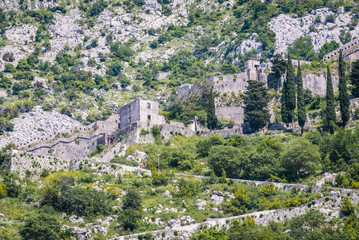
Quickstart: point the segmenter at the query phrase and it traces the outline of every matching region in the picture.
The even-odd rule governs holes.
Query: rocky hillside
[[[259,1],[205,0],[140,0],[56,1],[22,0],[18,1],[0,0],[0,107],[2,111],[1,117],[0,132],[12,131],[14,127],[12,119],[40,104],[45,111],[55,110],[85,124],[105,119],[118,111],[118,107],[136,98],[159,99],[165,110],[178,85],[186,83],[193,83],[217,74],[228,74],[239,73],[244,70],[244,60],[250,57],[258,57],[263,62],[270,62],[274,55],[278,53],[284,56],[289,48],[294,58],[311,61],[320,61],[324,55],[353,39],[359,35],[359,27],[357,23],[358,9],[356,1],[336,2],[306,1],[296,4],[291,1],[276,1],[265,3]],[[314,68],[323,66],[319,64],[310,67],[312,72]]]

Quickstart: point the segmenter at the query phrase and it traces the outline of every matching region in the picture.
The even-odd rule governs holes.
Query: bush
[[[55,240],[59,239],[60,240],[61,238],[59,234],[61,230],[61,225],[59,221],[57,220],[55,216],[48,214],[44,213],[40,213],[26,218],[24,226],[20,228],[20,234],[23,240],[24,239],[41,240],[48,239]]]
[[[178,192],[175,194],[179,197],[190,197],[194,196],[198,193],[199,189],[199,184],[196,180],[188,179],[189,180],[182,178],[178,181]]]
[[[213,146],[210,151],[209,155],[208,160],[209,165],[214,171],[217,176],[221,176],[223,170],[226,172],[227,176],[233,178],[237,178],[240,176],[241,172],[241,168],[243,159],[243,155],[238,148],[237,148],[230,146]]]
[[[93,216],[99,213],[105,215],[111,212],[110,204],[109,200],[106,195],[102,192],[97,191],[93,189],[88,189],[80,187],[71,187],[67,182],[62,183],[63,187],[59,192],[52,192],[52,200],[48,202],[44,202],[52,205],[56,209],[66,212],[68,214],[74,213],[80,216]]]
[[[355,212],[355,208],[352,203],[349,199],[348,197],[345,197],[342,202],[342,206],[341,206],[340,210],[344,215],[348,216],[354,213]]]
[[[335,23],[336,18],[334,14],[329,14],[331,15],[327,15],[326,18],[326,22],[331,23]]]

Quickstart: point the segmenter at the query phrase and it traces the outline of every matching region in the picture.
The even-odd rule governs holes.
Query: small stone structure
[[[354,61],[359,59],[359,39],[357,38],[344,45],[338,49],[328,54],[323,57],[323,61],[327,61],[336,60],[338,59],[341,51],[342,51],[343,55],[345,61]]]
[[[120,129],[122,130],[129,126],[135,122],[139,122],[153,124],[164,124],[165,122],[164,116],[159,114],[159,106],[158,102],[138,99],[120,108]]]

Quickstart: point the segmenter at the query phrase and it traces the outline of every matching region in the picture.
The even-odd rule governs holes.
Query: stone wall
[[[312,91],[313,94],[317,94],[321,96],[325,96],[326,94],[326,88],[327,84],[326,73],[322,72],[318,73],[320,74],[306,73],[302,73],[303,85],[304,89],[308,89]],[[333,86],[334,92],[338,91],[338,86],[339,80],[337,75],[333,73],[332,72],[332,76]]]
[[[209,78],[209,81],[213,83],[213,89],[215,92],[224,93],[230,93],[234,92],[237,96],[240,92],[245,92],[248,82],[248,77],[246,73],[241,73],[237,74],[229,75],[224,75],[216,76]]]
[[[55,141],[51,143],[47,143],[39,144],[27,150],[27,152],[39,155],[52,156],[60,158],[72,160],[79,159],[86,159],[89,154],[94,151],[98,144],[105,144],[106,140],[104,139],[105,133],[93,133],[91,134],[76,134],[70,138],[62,138]]]
[[[354,58],[349,56],[354,53],[354,57],[357,56],[355,49],[359,48],[359,39],[357,38],[344,45],[338,49],[328,54],[323,57],[323,61],[337,60],[339,58],[340,52],[341,51],[342,51],[344,56],[347,58],[351,59]],[[354,59],[356,60],[359,59],[359,58]]]
[[[216,115],[218,119],[223,120],[225,119],[230,121],[231,119],[236,125],[240,125],[244,123],[244,112],[243,107],[219,107],[217,108],[216,109]]]

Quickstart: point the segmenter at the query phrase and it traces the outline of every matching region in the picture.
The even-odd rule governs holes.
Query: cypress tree
[[[298,121],[299,125],[301,128],[301,134],[303,134],[303,130],[305,125],[306,119],[306,113],[304,99],[304,92],[302,78],[300,63],[300,61],[298,61],[298,71],[297,90],[297,98],[298,116]]]
[[[336,119],[335,106],[334,99],[333,82],[332,84],[331,73],[328,65],[327,68],[327,80],[326,99],[326,110],[325,110],[327,125],[328,128],[332,135],[334,132],[334,127]]]
[[[288,113],[287,109],[286,100],[287,87],[286,86],[287,84],[286,79],[283,83],[282,93],[281,102],[281,114],[282,120],[288,127]]]
[[[270,114],[268,108],[268,106],[270,99],[266,85],[263,83],[258,81],[250,80],[248,83],[247,90],[245,93],[246,95],[244,99],[244,103],[245,107],[244,109],[245,117],[245,121],[248,122],[250,127],[255,131],[262,128],[266,126],[270,119]]]
[[[293,122],[294,115],[294,111],[296,107],[296,93],[295,86],[294,71],[293,69],[291,57],[289,53],[288,52],[288,57],[287,72],[286,79],[287,83],[286,84],[286,99],[285,101],[288,114],[288,123]]]
[[[352,95],[355,97],[359,97],[359,59],[352,64],[352,71],[350,75],[350,81],[353,87],[352,91]]]
[[[340,52],[339,59],[339,91],[340,109],[343,127],[345,127],[350,117],[349,108],[350,104],[349,100],[349,96],[347,92],[347,86],[345,74],[345,63],[342,54],[342,52]]]
[[[208,99],[207,110],[207,124],[209,129],[215,129],[217,126],[217,118],[215,112],[215,104],[214,100],[213,87],[212,87],[209,93]]]

